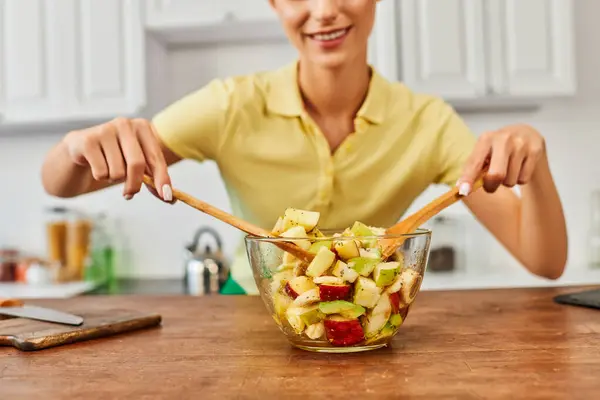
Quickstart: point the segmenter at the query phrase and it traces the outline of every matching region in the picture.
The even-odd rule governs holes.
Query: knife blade
[[[0,315],[5,315],[32,319],[63,324],[79,326],[84,322],[82,317],[68,313],[42,307],[25,305],[21,300],[15,299],[8,299],[0,298]]]
[[[17,317],[21,317],[43,321],[79,326],[83,324],[83,318],[75,315],[50,309],[34,306],[24,306],[22,307],[0,307],[0,314]]]

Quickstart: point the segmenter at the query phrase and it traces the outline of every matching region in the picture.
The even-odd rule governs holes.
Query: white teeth
[[[317,40],[323,41],[327,41],[334,40],[341,37],[346,33],[346,29],[336,31],[325,34],[316,34],[312,36]]]

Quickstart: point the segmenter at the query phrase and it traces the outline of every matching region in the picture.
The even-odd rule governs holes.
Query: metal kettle
[[[187,294],[197,296],[215,294],[219,294],[225,283],[229,279],[230,269],[222,251],[222,241],[216,230],[209,227],[202,227],[196,231],[192,243],[186,247],[184,286]],[[204,244],[204,248],[202,240],[207,236],[212,236],[217,248],[211,250],[211,246]]]

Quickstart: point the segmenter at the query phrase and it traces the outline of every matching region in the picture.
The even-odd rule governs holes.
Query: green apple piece
[[[335,260],[335,253],[334,253],[325,247],[321,247],[318,251],[306,270],[306,275],[312,277],[317,277],[322,275],[331,267]]]
[[[301,334],[305,328],[305,324],[301,317],[302,309],[297,307],[292,306],[287,309],[286,314],[287,321],[297,334]]]
[[[385,263],[380,263],[375,266],[373,274],[373,278],[377,286],[382,287],[389,285],[393,282],[397,275],[400,267],[400,263],[396,262],[387,262]]]
[[[402,316],[399,314],[393,314],[390,318],[388,323],[395,327],[398,327],[402,325],[403,321]]]
[[[280,237],[287,238],[298,239],[290,241],[294,243],[305,250],[309,249],[312,243],[308,239],[305,229],[301,226],[294,226],[279,235]],[[302,238],[306,238],[306,240],[300,239]]]
[[[287,228],[297,226],[302,226],[307,233],[314,229],[317,225],[320,217],[320,213],[318,212],[296,209],[297,208],[287,208],[284,214],[283,221],[283,226]]]
[[[327,314],[339,314],[346,318],[355,319],[364,314],[366,310],[361,306],[347,301],[339,300],[335,300],[337,301],[323,302],[319,303],[319,309],[322,313]]]
[[[373,248],[367,249],[361,248],[359,251],[361,257],[375,259],[381,261],[382,255],[382,254],[381,250],[377,248]]]
[[[315,340],[320,338],[324,336],[325,330],[324,324],[321,320],[321,322],[316,323],[306,327],[305,332],[307,336],[311,339]]]
[[[391,337],[395,334],[397,328],[388,322],[384,326],[379,333],[371,337],[365,341],[365,344],[371,344],[385,339]]]
[[[327,248],[330,251],[333,245],[333,241],[327,240],[320,240],[315,242],[314,242],[308,250],[310,253],[317,254],[320,248],[323,247]]]
[[[365,224],[359,221],[355,221],[353,225],[350,230],[355,236],[373,236],[373,233],[369,227]]]
[[[389,294],[383,293],[380,297],[375,308],[368,313],[366,318],[367,322],[365,328],[365,337],[371,337],[377,334],[384,326],[390,318],[391,313],[392,309],[391,303],[389,298]]]
[[[325,318],[325,314],[321,311],[318,305],[314,305],[312,306],[299,308],[298,311],[300,317],[306,326],[312,325],[321,321]]]
[[[340,258],[344,261],[346,261],[356,257],[360,257],[359,246],[355,240],[339,240],[334,243],[334,248]]]
[[[280,316],[284,316],[287,310],[292,303],[292,299],[288,296],[280,292],[278,292],[274,294],[274,297],[273,304],[276,314]]]
[[[356,257],[348,261],[348,266],[354,270],[360,275],[364,277],[368,277],[372,272],[377,264],[379,264],[381,260],[372,258],[360,257]]]
[[[350,268],[347,264],[340,260],[338,260],[332,269],[332,274],[337,277],[341,278],[345,281],[351,283],[355,282],[359,275],[354,269]]]
[[[355,284],[354,299],[354,303],[362,306],[367,308],[371,308],[375,307],[380,297],[380,289],[376,286],[375,282],[370,279],[360,276]]]

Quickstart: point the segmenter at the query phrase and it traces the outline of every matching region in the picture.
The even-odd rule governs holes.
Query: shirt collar
[[[297,81],[297,72],[298,62],[296,61],[285,66],[275,71],[273,77],[270,81],[267,97],[267,107],[270,112],[281,115],[292,117],[301,116],[304,111],[304,107]],[[367,96],[357,114],[357,116],[375,124],[380,124],[384,121],[387,110],[389,91],[389,83],[372,67],[372,75]]]

